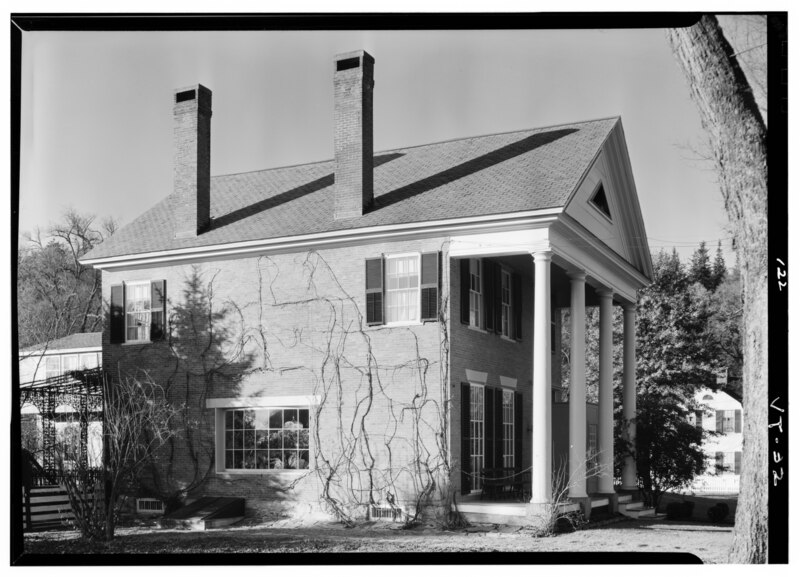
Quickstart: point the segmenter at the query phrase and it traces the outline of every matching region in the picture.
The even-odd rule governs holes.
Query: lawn
[[[684,521],[650,521],[626,519],[590,526],[575,532],[539,538],[528,531],[504,526],[480,525],[457,531],[444,531],[431,526],[421,526],[407,530],[385,523],[364,523],[350,530],[329,521],[304,526],[292,521],[262,522],[200,532],[158,529],[151,527],[132,527],[120,528],[115,539],[109,544],[82,541],[75,531],[56,531],[30,534],[25,537],[25,553],[57,555],[62,554],[209,554],[341,553],[346,552],[390,553],[420,553],[487,552],[510,553],[535,552],[561,553],[572,552],[614,552],[621,561],[625,552],[661,553],[678,552],[692,553],[706,563],[726,563],[728,549],[732,541],[732,524]],[[570,556],[565,556],[563,563],[570,563]],[[302,558],[314,562],[308,556]]]

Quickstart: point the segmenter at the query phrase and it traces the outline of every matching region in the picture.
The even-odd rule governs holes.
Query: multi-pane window
[[[511,309],[512,305],[511,292],[512,281],[511,274],[507,270],[502,270],[501,275],[501,334],[506,337],[511,337],[511,328],[512,320]]]
[[[387,257],[385,262],[386,266],[385,276],[386,282],[385,292],[386,296],[386,323],[419,321],[419,280],[420,276],[419,255],[410,255],[402,256]]]
[[[469,301],[470,311],[470,326],[476,327],[480,328],[482,323],[482,275],[481,271],[482,267],[482,263],[480,259],[470,259],[470,297]]]
[[[230,470],[267,469],[309,469],[309,408],[275,408],[231,409],[225,412],[225,468]]]
[[[87,354],[81,354],[80,357],[79,368],[84,369],[88,369],[95,368],[100,366],[98,353],[89,353]]]
[[[471,461],[471,470],[474,474],[472,478],[471,489],[476,491],[481,489],[480,473],[484,467],[484,440],[485,436],[484,425],[484,387],[481,385],[470,384],[470,435],[471,447],[470,451]]]
[[[49,356],[45,358],[45,378],[50,379],[61,375],[61,364],[59,356]]]
[[[503,390],[502,408],[503,422],[503,467],[515,467],[514,441],[514,392],[509,390]]]
[[[140,283],[130,283],[125,286],[126,328],[126,342],[150,341],[151,309],[151,286],[149,282],[142,282]]]
[[[79,368],[79,355],[63,355],[62,358],[62,369],[63,373],[67,373],[73,371],[77,371]]]
[[[725,410],[723,414],[723,424],[722,432],[724,433],[735,432],[735,410]]]

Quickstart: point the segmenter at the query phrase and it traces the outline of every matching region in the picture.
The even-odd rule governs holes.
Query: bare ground
[[[725,563],[732,540],[732,524],[712,524],[708,522],[623,520],[615,520],[608,523],[554,536],[538,537],[526,530],[503,526],[479,525],[456,531],[444,531],[431,526],[420,526],[406,530],[384,523],[365,523],[349,530],[329,521],[302,526],[293,521],[276,521],[197,532],[157,529],[150,527],[130,527],[118,529],[116,537],[110,544],[81,541],[76,531],[55,531],[25,535],[25,554],[103,554],[242,553],[316,553],[364,552],[375,553],[529,552],[634,552],[657,553],[683,552],[692,553],[706,563]],[[563,562],[570,563],[569,556]]]

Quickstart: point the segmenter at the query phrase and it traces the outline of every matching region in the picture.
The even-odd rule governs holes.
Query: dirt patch
[[[523,552],[606,552],[692,553],[707,563],[725,563],[732,538],[732,526],[688,522],[627,520],[549,537],[537,537],[524,529],[483,525],[457,531],[443,531],[431,526],[419,526],[409,530],[381,523],[366,523],[350,530],[335,523],[324,522],[304,526],[285,520],[261,524],[197,532],[181,530],[163,530],[140,526],[119,529],[117,537],[110,543],[89,543],[80,539],[75,531],[59,531],[25,535],[25,554],[91,554],[238,553],[310,553],[367,552],[371,553],[478,552],[518,553]]]

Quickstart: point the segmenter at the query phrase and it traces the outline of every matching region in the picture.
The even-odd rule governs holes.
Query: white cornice
[[[306,249],[315,249],[396,240],[412,237],[446,235],[450,234],[515,229],[540,223],[562,213],[563,207],[515,213],[372,227],[353,230],[339,231],[205,246],[81,260],[82,264],[103,270],[145,265],[174,263],[191,260],[205,260],[265,253],[275,253]]]

